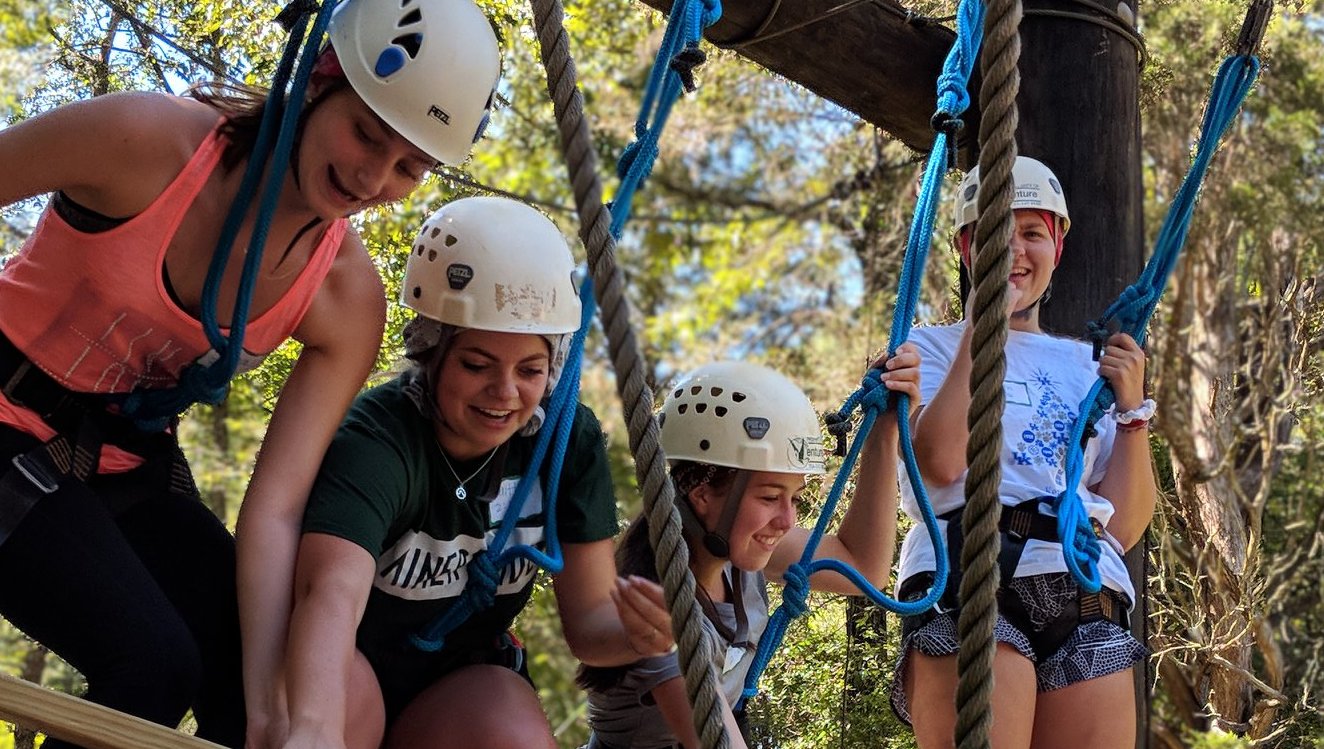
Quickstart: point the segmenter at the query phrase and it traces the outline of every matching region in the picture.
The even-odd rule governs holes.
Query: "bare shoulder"
[[[350,229],[345,234],[334,261],[296,335],[305,345],[326,350],[366,353],[373,358],[381,343],[382,332],[385,324],[386,304],[384,287],[373,262],[357,233]]]
[[[216,110],[195,100],[155,93],[125,91],[66,104],[0,132],[0,162],[33,164],[33,169],[13,170],[0,180],[0,204],[61,189],[87,205],[108,215],[129,215],[138,210],[170,182],[218,119]]]

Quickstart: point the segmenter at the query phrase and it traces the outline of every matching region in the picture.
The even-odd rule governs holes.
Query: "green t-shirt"
[[[489,546],[510,505],[517,484],[531,460],[537,437],[513,437],[501,467],[495,462],[480,470],[486,455],[470,461],[452,462],[454,473],[443,460],[430,421],[423,416],[404,392],[405,375],[360,394],[328,449],[311,493],[303,524],[304,532],[326,533],[359,544],[378,560],[374,583],[356,641],[384,682],[396,674],[405,681],[432,680],[463,663],[468,652],[491,648],[493,640],[506,630],[527,601],[538,569],[531,563],[518,559],[504,569],[494,607],[471,618],[447,636],[443,650],[429,655],[412,646],[408,640],[457,602],[468,579],[466,567],[474,553]],[[579,404],[571,432],[557,494],[557,532],[562,543],[585,543],[611,538],[618,530],[615,504],[601,427],[591,410]],[[544,549],[546,516],[543,507],[548,458],[544,463],[542,478],[528,494],[507,548],[521,543]],[[456,499],[457,474],[465,479],[467,499]],[[479,497],[491,489],[490,500]]]

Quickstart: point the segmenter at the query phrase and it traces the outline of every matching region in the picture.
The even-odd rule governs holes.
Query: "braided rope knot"
[[[707,56],[699,47],[697,42],[691,42],[683,49],[675,54],[670,60],[669,67],[677,73],[681,79],[685,91],[692,94],[697,88],[694,71],[707,60]]]
[[[878,368],[871,368],[863,376],[861,382],[859,405],[862,410],[873,410],[879,413],[886,411],[890,405],[891,391],[883,385],[882,380],[883,371]]]
[[[477,551],[466,566],[469,577],[469,581],[466,587],[466,596],[472,591],[471,599],[476,610],[483,610],[491,607],[495,602],[497,589],[500,583],[501,569],[496,563],[496,558],[486,551]]]
[[[783,596],[783,605],[787,613],[793,618],[797,618],[806,614],[808,610],[807,601],[809,590],[809,580],[806,568],[803,564],[797,562],[790,565],[783,574],[784,583]]]
[[[846,442],[852,428],[849,410],[839,411],[829,412],[824,415],[824,420],[827,431],[835,438],[835,446],[833,452],[837,457],[844,457],[847,451]]]
[[[723,12],[722,6],[720,0],[702,0],[703,10],[701,17],[701,23],[702,27],[706,28],[717,22],[720,18]]]
[[[637,161],[641,158],[643,159],[643,172],[638,176],[641,184],[651,173],[654,164],[659,154],[659,150],[655,140],[643,132],[638,139],[627,146],[623,151],[617,165],[617,174],[619,178],[624,179],[632,172]]]

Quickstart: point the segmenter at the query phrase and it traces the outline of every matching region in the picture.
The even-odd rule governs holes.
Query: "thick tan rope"
[[[132,716],[4,674],[0,674],[0,719],[93,749],[223,749],[217,744]]]
[[[989,746],[990,696],[993,688],[994,632],[998,584],[1000,460],[1004,403],[1005,347],[1007,336],[1007,281],[1010,271],[1009,246],[1013,228],[1011,201],[1014,189],[1012,170],[1017,153],[1015,136],[1018,120],[1016,98],[1019,87],[1019,25],[1022,13],[1020,0],[987,0],[982,63],[979,211],[972,274],[972,293],[968,316],[973,322],[970,386],[972,400],[968,418],[966,501],[962,529],[965,540],[961,556],[959,636],[956,745],[961,749]]]
[[[611,216],[603,202],[597,162],[563,22],[564,13],[560,0],[532,0],[541,55],[581,224],[581,238],[587,248],[593,281],[628,427],[629,439],[650,528],[650,540],[656,552],[657,570],[665,590],[690,702],[694,707],[694,723],[704,749],[725,749],[731,745],[722,718],[716,678],[712,668],[712,650],[701,623],[702,612],[695,600],[695,582],[688,566],[688,555],[653,412],[652,396],[644,374],[649,370],[630,323],[623,276],[614,256],[614,240],[609,231]]]

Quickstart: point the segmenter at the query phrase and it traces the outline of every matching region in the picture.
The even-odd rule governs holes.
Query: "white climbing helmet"
[[[442,163],[452,165],[462,163],[487,124],[500,69],[497,41],[490,22],[471,0],[342,0],[328,24],[331,41],[350,85],[366,104],[400,135]]]
[[[502,197],[467,197],[442,206],[425,221],[408,257],[400,301],[424,317],[459,327],[494,331],[540,334],[566,334],[580,327],[581,305],[573,278],[574,260],[566,240],[550,219],[522,202]]]
[[[1012,174],[1014,187],[1011,209],[1030,209],[1045,210],[1055,214],[1061,219],[1061,237],[1065,235],[1071,225],[1065,198],[1060,182],[1049,168],[1037,159],[1018,155],[1013,166]],[[978,206],[979,170],[977,165],[961,181],[955,200],[955,225],[958,232],[978,220]]]
[[[709,364],[694,370],[669,392],[660,414],[661,444],[669,460],[686,460],[747,470],[816,475],[825,472],[823,442],[816,412],[802,390],[784,376],[758,364],[728,361]]]

